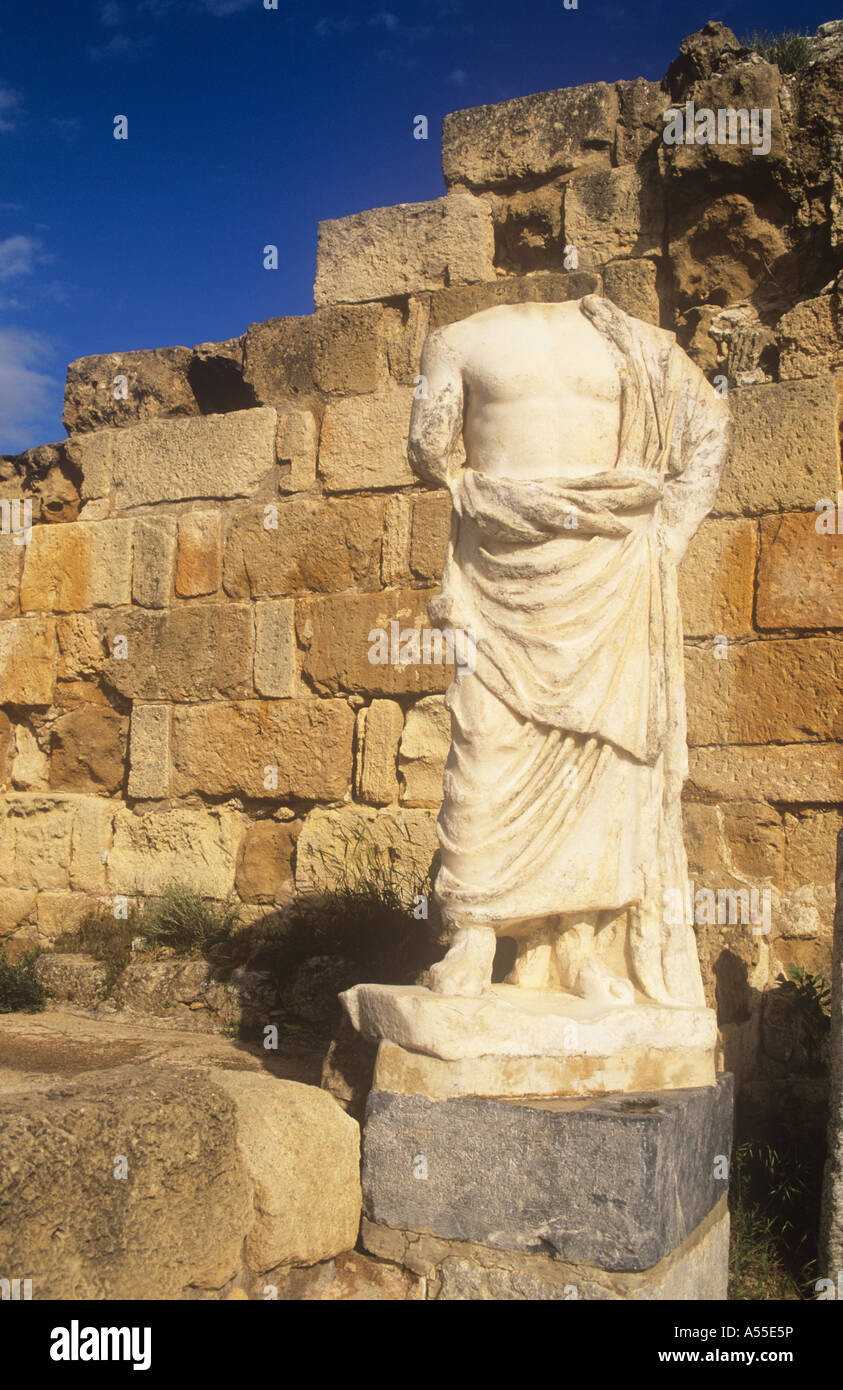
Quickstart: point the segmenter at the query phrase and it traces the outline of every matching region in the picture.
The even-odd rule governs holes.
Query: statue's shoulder
[[[592,294],[583,297],[580,303],[582,309],[594,323],[608,331],[614,328],[616,333],[627,334],[641,343],[663,352],[676,347],[676,334],[648,321],[642,320],[625,312],[610,300],[596,294]]]

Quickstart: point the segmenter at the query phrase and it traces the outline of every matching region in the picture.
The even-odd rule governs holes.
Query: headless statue
[[[648,1001],[696,1008],[704,999],[690,915],[664,909],[686,899],[687,876],[679,799],[687,771],[681,620],[675,569],[713,503],[730,439],[729,409],[669,333],[632,318],[596,295],[578,301],[496,307],[436,331],[427,338],[421,365],[423,388],[413,407],[408,456],[420,479],[450,490],[454,515],[441,592],[429,606],[434,625],[471,632],[475,658],[446,693],[453,730],[438,828],[442,859],[434,891],[452,942],[444,959],[431,970],[431,989],[438,994],[477,997],[489,988],[497,937],[514,937],[519,954],[507,982],[533,989],[559,989],[611,1006]]]

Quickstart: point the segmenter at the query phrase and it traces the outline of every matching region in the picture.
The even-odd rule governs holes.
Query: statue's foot
[[[505,983],[523,988],[536,990],[557,987],[559,982],[551,945],[548,941],[540,943],[520,951],[512,968],[506,977]]]
[[[467,927],[458,931],[446,956],[430,969],[430,988],[433,992],[444,995],[477,998],[490,986],[496,943],[496,937],[493,928]]]
[[[581,968],[576,981],[574,993],[591,1003],[619,1007],[632,1005],[634,1001],[634,992],[632,984],[629,980],[613,976],[606,967],[591,959]]]

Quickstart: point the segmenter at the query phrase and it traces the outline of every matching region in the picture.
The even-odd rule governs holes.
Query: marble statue
[[[687,769],[681,618],[676,569],[715,497],[730,438],[729,408],[668,332],[637,320],[592,294],[576,302],[497,306],[435,331],[426,340],[409,432],[409,459],[420,479],[449,489],[454,507],[442,589],[429,606],[433,625],[472,632],[473,658],[447,692],[453,732],[438,823],[441,857],[434,890],[452,944],[430,974],[430,988],[360,985],[341,997],[357,1029],[381,1042],[375,1088],[451,1094],[558,1094],[713,1083],[715,1016],[706,1008],[692,922],[664,906],[688,898],[680,796]],[[490,984],[497,937],[515,938],[518,956],[505,985]]]

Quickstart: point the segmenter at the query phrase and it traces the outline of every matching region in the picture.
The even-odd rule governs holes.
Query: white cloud
[[[0,241],[0,281],[32,273],[42,244],[35,238],[20,233]]]
[[[4,84],[0,82],[0,131],[10,131],[15,129],[17,117],[19,110],[19,98],[13,90]]]
[[[39,335],[21,328],[0,328],[0,452],[15,452],[40,442],[36,437],[39,418],[50,414],[60,397],[61,382],[42,370],[45,359],[50,356],[50,345]]]
[[[138,56],[149,47],[152,41],[150,37],[140,36],[134,37],[124,33],[118,33],[105,43],[101,45],[89,45],[87,50],[90,57],[96,61],[106,60],[112,58],[123,58],[132,59]]]
[[[115,0],[107,0],[107,2],[100,5],[100,18],[103,25],[110,28],[117,28],[125,21],[125,9],[124,5]]]
[[[455,85],[463,85],[467,79],[467,73],[461,69],[454,69],[448,76],[446,80]]]

